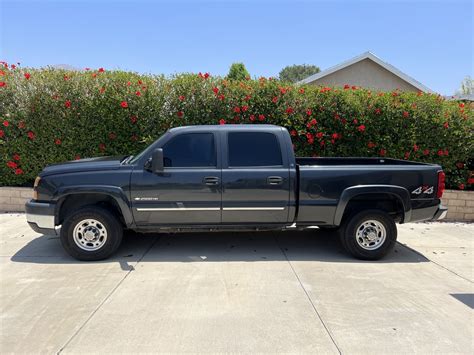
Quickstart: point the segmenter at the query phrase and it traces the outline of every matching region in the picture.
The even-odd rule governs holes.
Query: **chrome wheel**
[[[85,219],[76,224],[73,231],[73,238],[76,245],[80,248],[86,251],[95,251],[103,247],[106,242],[107,238],[107,231],[104,225],[100,222],[94,219]]]
[[[359,246],[366,250],[374,250],[380,247],[384,243],[387,234],[384,225],[380,222],[376,220],[368,220],[359,225],[356,231],[356,239]]]

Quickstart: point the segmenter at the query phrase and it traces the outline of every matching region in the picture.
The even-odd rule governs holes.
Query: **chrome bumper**
[[[31,200],[25,204],[26,219],[31,228],[38,233],[54,235],[58,233],[55,228],[55,207],[56,207],[54,203],[42,203]]]

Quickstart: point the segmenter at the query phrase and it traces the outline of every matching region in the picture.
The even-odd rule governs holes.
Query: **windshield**
[[[129,164],[133,164],[140,160],[143,157],[148,154],[152,154],[151,153],[152,146],[154,146],[156,142],[155,140],[155,142],[151,144],[127,162]],[[159,138],[160,139],[168,134],[168,132],[165,133]]]

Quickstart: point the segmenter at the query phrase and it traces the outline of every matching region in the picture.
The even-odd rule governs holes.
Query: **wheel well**
[[[62,224],[65,218],[73,211],[88,206],[99,206],[113,213],[118,219],[122,225],[126,225],[121,211],[119,206],[114,198],[110,196],[105,194],[87,193],[82,193],[80,194],[73,194],[63,197],[58,203],[58,217],[57,224]]]
[[[349,215],[363,210],[372,209],[376,209],[381,210],[387,213],[397,222],[402,222],[404,217],[404,207],[400,199],[396,195],[390,194],[368,193],[370,194],[363,194],[355,196],[351,199],[349,201],[344,211],[342,220],[344,221]]]

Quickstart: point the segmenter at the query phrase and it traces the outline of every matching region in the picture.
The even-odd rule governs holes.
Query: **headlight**
[[[36,177],[34,184],[33,193],[33,199],[36,200],[38,199],[38,195],[37,188],[41,180],[41,177],[37,176],[39,177]]]

